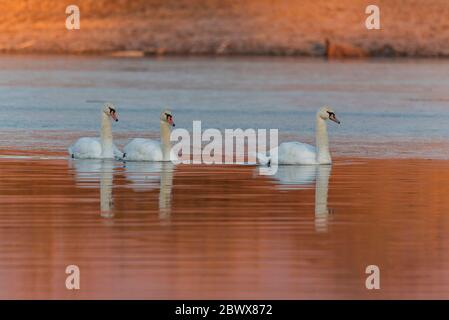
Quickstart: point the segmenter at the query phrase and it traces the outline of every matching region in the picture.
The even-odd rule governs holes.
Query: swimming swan
[[[340,122],[331,108],[324,106],[316,113],[316,148],[311,145],[294,141],[295,142],[285,142],[280,144],[277,149],[270,151],[270,157],[260,154],[257,155],[259,163],[263,165],[269,165],[273,163],[280,164],[296,164],[305,165],[328,164],[332,163],[329,147],[327,128],[326,120],[330,120],[340,124]]]
[[[170,135],[170,128],[175,126],[172,113],[170,110],[164,110],[160,116],[160,130],[161,142],[149,139],[136,138],[126,145],[124,149],[124,160],[133,161],[169,161],[176,158],[171,152]]]
[[[68,150],[71,157],[77,159],[107,159],[122,158],[123,155],[117,147],[113,143],[111,120],[112,119],[118,123],[118,115],[116,107],[110,103],[106,103],[103,107],[102,112],[101,133],[100,138],[83,137],[78,140],[72,145],[70,146]]]

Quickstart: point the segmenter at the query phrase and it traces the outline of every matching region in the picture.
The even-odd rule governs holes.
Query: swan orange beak
[[[114,111],[112,114],[111,112],[111,117],[114,121],[118,122],[119,120],[116,113]]]
[[[168,122],[171,126],[175,127],[175,123],[173,122],[173,118],[172,117],[168,117],[167,122],[168,120]]]

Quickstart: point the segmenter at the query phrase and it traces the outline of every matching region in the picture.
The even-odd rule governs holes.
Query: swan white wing
[[[94,138],[85,137],[78,140],[73,144],[69,148],[69,153],[72,158],[81,159],[96,159],[101,158],[102,152],[102,148],[98,138]]]
[[[279,166],[277,171],[273,178],[277,180],[278,187],[281,189],[303,189],[310,188],[313,184],[316,179],[318,169],[316,165],[289,165],[287,166]]]
[[[124,157],[124,153],[118,149],[118,148],[114,143],[113,147],[114,157],[117,159],[122,160]]]
[[[124,151],[125,156],[124,159],[131,161],[163,161],[163,155],[161,146],[160,142],[154,140],[148,139],[136,138],[129,143],[125,146]]]
[[[170,161],[173,163],[177,163],[175,162],[179,161],[179,159],[178,155],[176,155],[173,151],[173,149],[170,149]]]
[[[285,142],[280,144],[278,148],[278,164],[301,164],[308,165],[317,164],[316,155],[316,148],[308,144],[297,142]]]
[[[256,156],[257,162],[262,165],[268,165],[270,162],[270,157],[266,155],[261,153],[257,153]]]
[[[70,156],[77,159],[102,159],[102,149],[101,140],[98,138],[83,137],[85,138],[81,138],[72,145],[68,149]],[[119,150],[115,144],[113,146],[114,156],[119,159],[123,159],[123,153]]]

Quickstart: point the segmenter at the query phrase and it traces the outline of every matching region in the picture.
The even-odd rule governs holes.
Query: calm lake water
[[[159,114],[164,107],[169,106],[174,110],[177,127],[191,130],[193,120],[201,120],[204,128],[278,128],[282,139],[300,139],[307,142],[314,142],[315,112],[323,105],[332,105],[342,122],[341,127],[331,124],[329,128],[334,154],[344,156],[444,158],[449,160],[449,115],[447,108],[449,101],[449,60],[387,60],[348,62],[327,62],[319,59],[261,58],[228,59],[195,58],[126,59],[83,57],[3,56],[0,60],[0,146],[64,150],[69,142],[86,131],[99,131],[99,111],[104,101],[112,101],[119,107],[121,122],[114,126],[119,146],[135,133],[157,135],[159,130]]]
[[[326,62],[322,60],[173,58],[167,59],[113,59],[88,57],[2,56],[0,60],[0,258],[0,298],[63,298],[229,299],[368,298],[449,298],[449,125],[449,61],[392,61]],[[261,176],[256,166],[194,166],[151,163],[124,163],[116,161],[67,160],[66,147],[82,135],[98,135],[100,105],[107,100],[118,105],[121,121],[113,126],[119,147],[135,135],[158,137],[159,113],[167,104],[174,110],[177,127],[191,129],[193,120],[203,120],[203,128],[279,128],[282,139],[298,139],[313,143],[314,114],[319,106],[329,103],[342,121],[342,126],[330,124],[331,146],[335,161],[332,166],[284,166],[273,176]],[[65,287],[65,267],[75,264],[81,269],[81,291],[68,291]],[[381,270],[381,290],[365,289],[365,267],[376,264]]]

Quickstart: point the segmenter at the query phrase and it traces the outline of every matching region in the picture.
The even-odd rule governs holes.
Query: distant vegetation
[[[337,52],[339,57],[344,52],[357,52],[364,56],[449,56],[449,0],[378,0],[374,2],[381,8],[381,30],[366,30],[365,25],[365,7],[374,1],[361,0],[181,0],[0,0],[0,52],[13,52],[95,54],[106,53],[138,55],[169,54],[194,55],[202,54],[213,55],[293,55],[322,56],[327,52]],[[77,4],[81,11],[81,30],[69,31],[65,29],[65,7],[71,4]],[[330,40],[331,47],[326,50],[325,38]]]

